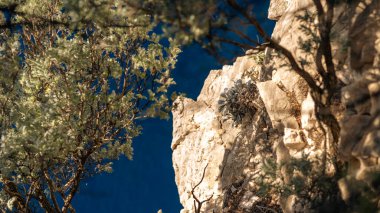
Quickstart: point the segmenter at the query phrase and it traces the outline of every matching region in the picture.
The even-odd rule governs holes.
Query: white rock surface
[[[231,66],[224,66],[222,70],[212,70],[205,82],[202,90],[196,101],[186,98],[180,98],[175,101],[173,109],[173,163],[180,200],[184,208],[181,212],[194,212],[194,199],[191,192],[195,185],[200,181],[206,166],[204,178],[198,187],[193,190],[200,201],[213,197],[202,205],[202,212],[255,212],[257,204],[263,205],[263,197],[258,196],[258,179],[263,175],[264,167],[272,162],[282,165],[280,170],[284,183],[289,184],[293,177],[299,178],[305,182],[310,181],[310,177],[305,177],[295,171],[289,174],[286,169],[292,159],[301,159],[304,155],[313,165],[311,169],[318,170],[322,166],[314,161],[323,158],[325,151],[323,147],[331,147],[332,139],[331,131],[323,124],[318,119],[313,98],[304,80],[294,73],[285,60],[273,51],[267,50],[265,60],[271,69],[265,69],[248,56],[241,57]],[[380,109],[380,23],[379,18],[380,4],[374,0],[367,0],[367,4],[338,5],[335,11],[336,18],[333,31],[337,36],[332,42],[334,61],[337,66],[337,77],[346,84],[342,89],[342,103],[337,103],[334,112],[340,123],[341,130],[339,147],[340,159],[349,163],[349,175],[338,182],[345,201],[359,191],[351,186],[361,183],[370,184],[369,174],[374,171],[379,171],[380,141],[380,117],[378,113]],[[300,39],[307,40],[308,36],[300,30],[301,22],[296,16],[301,15],[307,10],[313,13],[312,0],[272,0],[268,17],[278,21],[272,36],[277,41],[291,51],[296,58],[305,57],[305,53],[299,46]],[[259,93],[261,108],[253,115],[244,117],[242,123],[236,125],[233,120],[222,115],[219,111],[219,101],[223,92],[233,87],[238,80],[247,81],[246,74],[252,71],[257,72],[267,72],[258,74],[259,78],[253,79]],[[269,192],[270,203],[264,204],[273,208],[280,207],[286,212],[303,212],[324,211],[313,209],[309,204],[301,205],[300,198],[295,195],[283,196]],[[312,76],[316,76],[316,66],[312,64],[306,68]],[[333,175],[335,171],[332,165],[327,165],[327,175]],[[313,60],[314,49],[306,59]],[[351,47],[344,47],[349,37]]]
[[[173,155],[173,164],[176,175],[176,181],[180,196],[180,200],[186,211],[193,212],[193,199],[191,193],[192,189],[202,177],[203,173],[203,169],[207,166],[204,179],[200,185],[196,188],[195,193],[198,199],[203,200],[213,195],[213,199],[204,206],[205,211],[209,211],[213,210],[217,212],[221,211],[223,200],[223,191],[233,183],[249,173],[249,169],[245,171],[244,164],[249,162],[248,158],[249,156],[249,144],[247,140],[238,142],[239,135],[246,137],[253,137],[243,131],[249,131],[250,134],[254,134],[254,130],[249,130],[252,126],[242,131],[241,127],[235,127],[230,120],[224,121],[218,110],[218,102],[225,88],[229,88],[233,86],[235,81],[242,78],[244,72],[253,66],[257,66],[254,61],[249,59],[249,57],[243,57],[238,59],[233,66],[224,66],[222,70],[215,70],[211,71],[199,96],[196,101],[186,98],[178,98],[174,104],[173,117],[173,139],[172,143]],[[238,162],[239,158],[247,162]],[[242,155],[244,159],[238,156],[236,155]]]

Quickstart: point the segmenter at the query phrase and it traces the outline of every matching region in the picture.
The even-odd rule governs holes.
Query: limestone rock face
[[[268,12],[268,18],[274,20],[278,20],[285,12],[288,7],[288,0],[278,0],[276,1],[272,1],[270,2],[270,6]]]
[[[233,66],[224,66],[222,70],[212,70],[206,80],[200,95],[196,101],[186,98],[178,98],[174,104],[173,117],[173,140],[172,144],[173,154],[173,164],[176,175],[176,181],[180,196],[180,200],[184,207],[183,212],[194,212],[192,189],[200,181],[200,185],[194,189],[194,194],[201,202],[212,196],[211,200],[204,204],[202,210],[208,212],[220,212],[235,209],[243,209],[250,210],[258,199],[254,192],[254,186],[250,185],[260,163],[261,156],[254,155],[259,147],[268,149],[266,153],[268,158],[273,155],[270,144],[261,144],[268,140],[269,120],[262,109],[258,109],[254,115],[246,115],[238,126],[230,119],[226,120],[219,111],[218,101],[226,89],[233,87],[237,80],[244,79],[243,75],[248,69],[259,66],[250,57],[246,56],[237,59]],[[242,203],[235,203],[234,199],[242,199]],[[204,179],[200,180],[205,170]],[[251,142],[256,141],[256,145]]]
[[[260,212],[265,209],[288,212],[315,212],[338,211],[337,206],[325,200],[315,205],[324,193],[336,193],[340,190],[341,200],[348,203],[356,196],[365,196],[358,186],[364,186],[378,194],[378,179],[374,179],[373,174],[380,174],[380,55],[380,3],[376,0],[364,0],[338,4],[334,11],[335,15],[332,40],[332,52],[337,75],[341,83],[331,108],[333,114],[339,123],[339,144],[333,144],[334,130],[321,121],[316,113],[316,103],[313,97],[313,93],[301,77],[295,73],[281,54],[268,49],[264,64],[257,62],[249,55],[238,58],[232,66],[224,66],[222,70],[212,70],[206,80],[197,101],[181,97],[176,100],[173,106],[173,165],[180,198],[183,208],[182,212],[194,212],[194,204],[196,200],[203,202],[201,212]],[[311,49],[308,53],[300,47],[300,43],[309,41],[310,35],[304,33],[301,29],[304,23],[299,17],[306,14],[316,14],[312,0],[271,0],[268,17],[277,21],[272,38],[285,47],[297,58],[307,60],[306,71],[313,76],[317,76],[314,58],[317,50]],[[254,87],[256,99],[252,101],[253,110],[236,115],[236,109],[245,103],[233,94],[240,90],[238,81],[244,85],[250,82]],[[327,192],[321,192],[302,184],[317,181],[312,174],[320,172],[322,167],[326,182],[332,183]],[[333,153],[338,153],[339,160],[348,164],[348,173],[338,181],[335,179],[338,166],[328,156]],[[311,15],[309,22],[316,23],[316,16]],[[374,203],[379,202],[379,196],[371,198]],[[288,192],[291,187],[300,189]]]

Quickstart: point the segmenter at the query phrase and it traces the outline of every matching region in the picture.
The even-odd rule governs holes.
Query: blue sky
[[[142,121],[143,130],[143,134],[134,140],[134,158],[131,162],[124,157],[114,163],[114,172],[110,174],[103,174],[83,181],[80,191],[76,196],[73,204],[79,213],[86,212],[108,213],[109,212],[156,213],[160,208],[165,213],[174,213],[179,212],[182,207],[179,202],[179,198],[174,178],[174,171],[172,165],[172,152],[170,148],[172,133],[172,120],[167,121],[155,119]],[[208,74],[211,69],[216,69],[221,67],[214,58],[208,55],[205,50],[194,44],[189,46],[184,49],[179,58],[176,68],[173,73],[177,85],[172,88],[177,91],[186,93],[188,97],[195,99],[198,95]],[[261,16],[266,17],[269,1],[260,1],[262,5],[258,8],[261,12]],[[272,31],[274,23],[263,20],[264,25],[268,32]]]

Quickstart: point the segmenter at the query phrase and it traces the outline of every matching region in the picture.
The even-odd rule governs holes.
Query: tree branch
[[[56,212],[60,212],[60,210],[55,194],[56,190],[56,186],[55,188],[53,181],[50,178],[48,173],[46,172],[48,171],[44,171],[44,175],[47,182],[48,188],[49,188],[50,196],[53,202],[54,206]]]
[[[250,49],[257,49],[256,46],[254,46],[247,44],[242,43],[228,39],[216,36],[212,37],[217,41],[230,44],[234,45],[238,47],[240,47],[247,50]]]
[[[27,212],[28,212],[28,206],[26,206],[24,205],[25,201],[23,197],[20,193],[17,188],[17,185],[8,179],[7,178],[3,178],[4,190],[9,196],[18,198],[17,199],[16,202],[16,208],[18,211]]]
[[[38,183],[36,189],[36,198],[40,204],[40,206],[48,212],[50,213],[50,212],[54,213],[56,212],[54,208],[53,208],[49,202],[49,201],[46,197],[46,196],[42,190],[42,186],[41,183]]]
[[[61,211],[64,213],[66,213],[68,210],[69,205],[70,207],[71,202],[79,187],[80,179],[83,172],[83,168],[82,164],[80,164],[78,169],[76,173],[73,178],[73,185],[68,195],[64,200],[64,206],[63,206]]]
[[[212,199],[213,195],[213,194],[209,197],[204,200],[200,201],[197,197],[194,192],[195,192],[195,190],[202,182],[204,178],[206,169],[208,165],[207,163],[205,167],[206,168],[204,168],[202,176],[199,182],[192,188],[191,192],[194,199],[194,205],[195,211],[196,213],[200,213],[201,212],[201,208],[204,203],[207,202]]]

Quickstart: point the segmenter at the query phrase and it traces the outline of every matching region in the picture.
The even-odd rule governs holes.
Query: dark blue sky
[[[172,121],[154,119],[142,121],[143,131],[142,135],[134,140],[134,158],[131,162],[124,157],[114,163],[114,172],[110,174],[103,174],[83,181],[80,191],[76,196],[73,204],[78,213],[89,212],[105,213],[114,212],[139,213],[156,213],[160,208],[165,213],[177,213],[182,207],[180,203],[178,194],[174,179],[174,171],[172,165],[172,152],[170,148],[172,136]],[[176,68],[173,73],[174,78],[177,84],[174,88],[177,91],[186,93],[188,97],[195,99],[198,95],[208,74],[211,69],[216,69],[221,67],[214,58],[208,55],[205,50],[196,45],[192,45],[185,48],[179,58]],[[261,4],[259,8],[262,17],[266,17],[269,0],[264,1],[260,0]],[[268,32],[271,32],[274,23],[263,20],[264,25]]]

